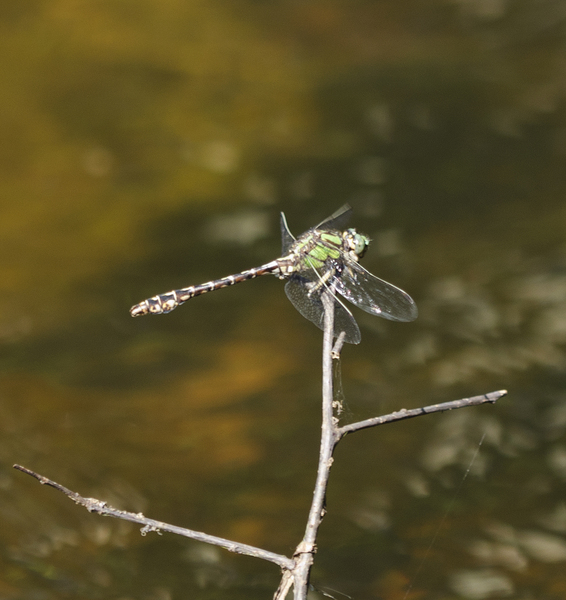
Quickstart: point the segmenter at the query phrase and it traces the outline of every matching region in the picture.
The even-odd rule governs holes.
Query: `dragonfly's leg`
[[[328,281],[332,279],[335,275],[338,269],[334,268],[330,268],[321,276],[316,269],[315,271],[318,276],[318,281],[310,283],[308,295],[311,296],[321,290],[325,286],[326,286]]]

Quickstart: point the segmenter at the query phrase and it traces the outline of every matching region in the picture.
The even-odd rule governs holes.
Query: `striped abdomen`
[[[198,285],[171,291],[145,300],[129,309],[131,316],[135,317],[148,314],[165,314],[170,312],[188,300],[196,296],[236,284],[263,275],[272,273],[276,275],[280,274],[280,263],[276,260],[259,267],[247,270],[237,274],[227,276],[223,278]]]

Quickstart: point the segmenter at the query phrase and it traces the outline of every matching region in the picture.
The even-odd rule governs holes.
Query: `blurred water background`
[[[362,331],[362,344],[344,348],[342,369],[347,421],[505,388],[511,393],[497,404],[420,418],[348,436],[337,450],[312,583],[362,600],[411,598],[427,599],[566,598],[566,4],[559,0],[207,0],[3,0],[0,9],[0,597],[7,599],[270,599],[279,577],[275,567],[167,535],[140,536],[137,527],[92,515],[10,467],[19,462],[85,495],[158,519],[289,554],[301,538],[311,497],[318,452],[321,332],[295,312],[276,277],[266,277],[198,298],[168,316],[131,319],[128,308],[148,296],[223,276],[267,262],[280,254],[278,215],[282,209],[297,235],[349,201],[354,208],[353,225],[374,239],[363,265],[409,292],[419,305],[420,317],[414,324],[391,323],[354,310]]]

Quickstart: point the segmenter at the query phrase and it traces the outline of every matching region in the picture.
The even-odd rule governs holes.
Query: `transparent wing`
[[[344,204],[344,205],[320,223],[313,229],[334,230],[343,230],[351,218],[352,212],[352,207],[348,204]]]
[[[359,264],[353,261],[349,261],[337,269],[337,273],[332,282],[338,292],[351,303],[367,312],[390,320],[407,322],[415,320],[418,315],[418,309],[412,298],[405,292],[399,288],[371,274]]]
[[[298,275],[294,275],[285,286],[285,292],[288,298],[301,315],[313,323],[322,330],[324,329],[324,309],[321,297],[322,292],[327,286],[323,286],[309,295],[309,287],[314,284],[307,279]],[[345,333],[345,342],[353,344],[358,344],[361,340],[361,334],[358,325],[350,312],[339,299],[335,297],[334,337],[338,337],[343,330]]]
[[[352,209],[350,205],[346,204],[325,219],[313,229],[334,230],[332,229],[339,230],[343,229],[351,217]],[[282,243],[282,254],[283,256],[287,254],[292,244],[296,241],[295,238],[290,231],[284,213],[280,212],[280,219]]]
[[[285,256],[287,254],[290,247],[295,240],[294,236],[291,233],[287,224],[285,214],[281,212],[280,220],[282,243],[282,256]]]

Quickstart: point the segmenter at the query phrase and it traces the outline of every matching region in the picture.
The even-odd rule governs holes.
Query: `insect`
[[[286,279],[285,292],[294,307],[306,318],[322,329],[324,325],[324,311],[321,294],[329,289],[335,301],[334,337],[344,331],[346,343],[358,344],[362,338],[359,327],[350,311],[338,296],[339,295],[368,313],[391,320],[408,322],[417,318],[418,312],[415,302],[406,292],[368,272],[359,262],[368,248],[370,241],[368,237],[352,228],[343,230],[352,214],[352,208],[346,204],[319,224],[295,238],[288,228],[285,215],[281,212],[282,256],[261,266],[205,283],[171,291],[145,300],[129,309],[133,317],[149,314],[167,314],[193,297],[271,273],[281,279]]]

